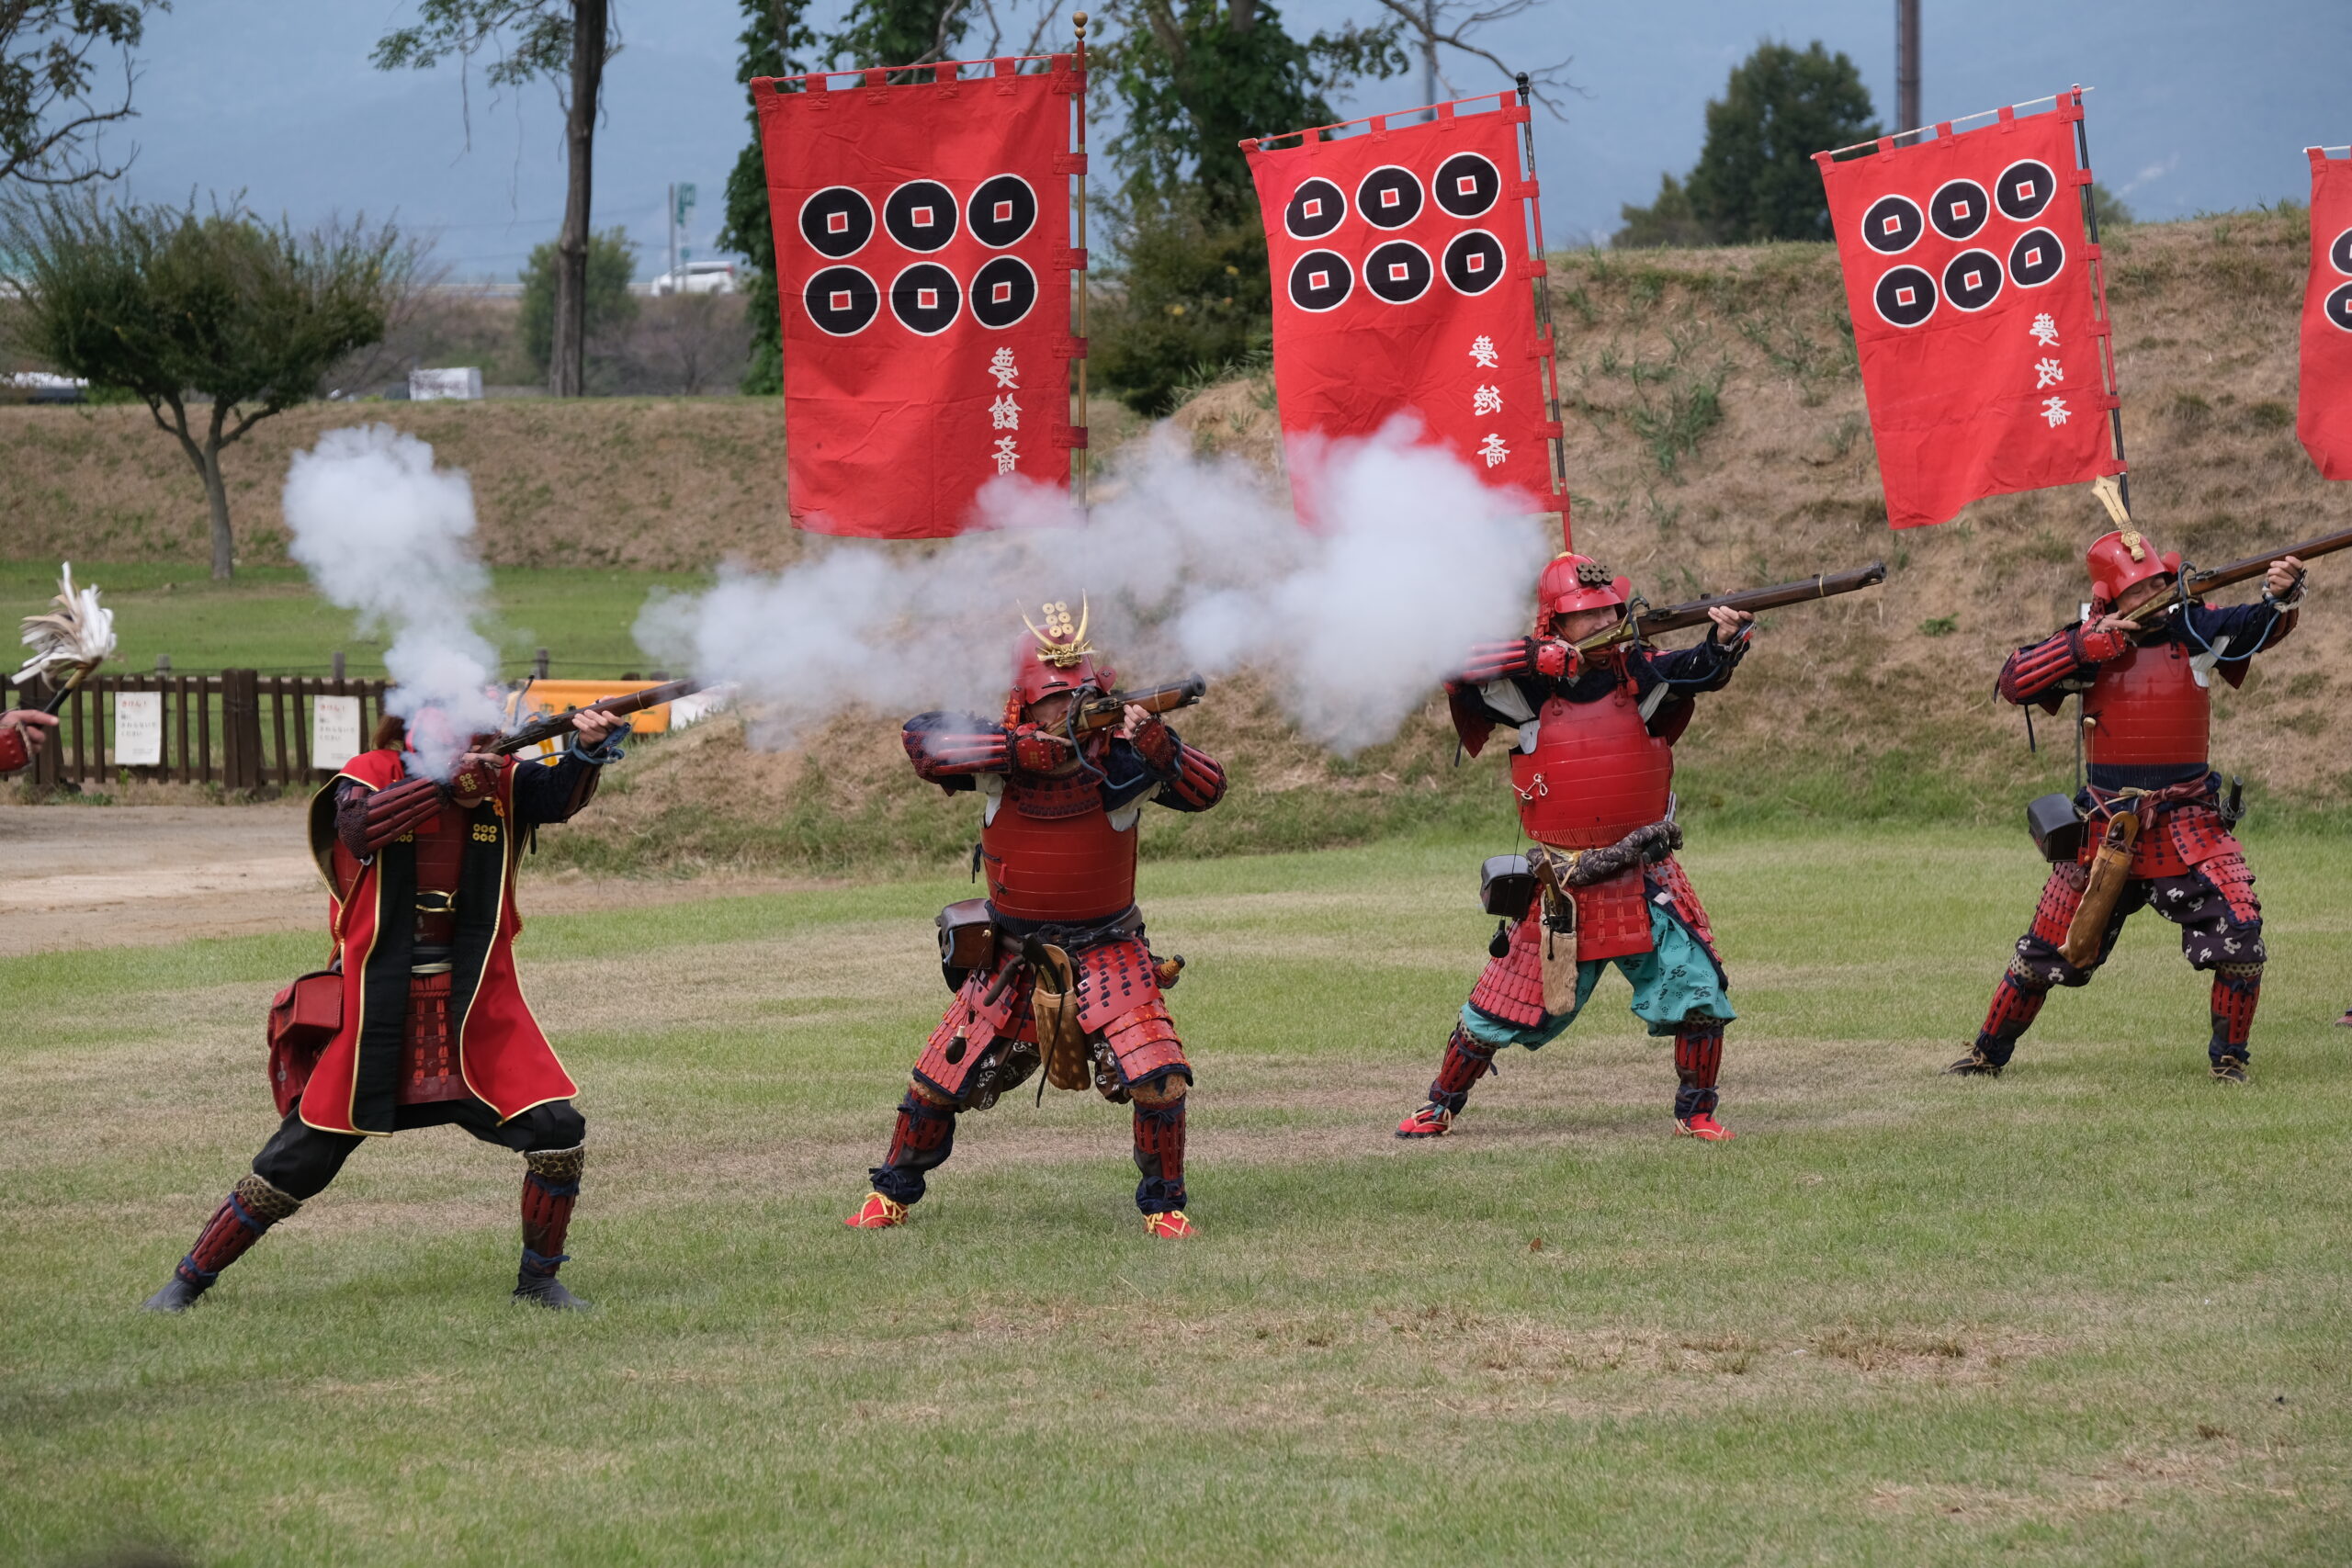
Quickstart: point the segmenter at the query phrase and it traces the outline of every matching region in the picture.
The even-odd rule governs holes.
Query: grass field
[[[566,1278],[600,1310],[562,1319],[510,1308],[516,1160],[443,1129],[375,1146],[179,1321],[135,1313],[269,1124],[257,1039],[268,992],[319,957],[314,938],[244,940],[0,962],[7,1095],[0,1103],[0,1557],[59,1564],[142,1545],[196,1562],[1295,1562],[2058,1563],[2340,1562],[2352,1554],[2344,1203],[2352,1084],[2331,1020],[2352,990],[2346,845],[2256,833],[2276,953],[2247,1090],[2205,1077],[2203,988],[2151,916],[2094,991],[2057,998],[2002,1082],[1945,1080],[2039,879],[2017,834],[1872,831],[1832,840],[1745,832],[1703,838],[1687,860],[1717,919],[1742,1012],[1725,1062],[1727,1146],[1670,1138],[1666,1050],[1638,1034],[1613,978],[1574,1034],[1484,1084],[1453,1139],[1404,1146],[1387,1130],[1418,1098],[1492,925],[1473,912],[1476,842],[1153,865],[1145,890],[1157,942],[1193,960],[1173,1003],[1199,1070],[1190,1166],[1197,1243],[1148,1244],[1130,1205],[1125,1111],[1071,1094],[975,1115],[911,1226],[876,1235],[843,1231],[915,1048],[940,1005],[927,918],[961,883],[906,883],[545,919],[523,938],[526,984],[578,1077],[594,1147]]]
[[[360,636],[352,615],[318,597],[299,567],[243,567],[232,583],[214,583],[201,563],[76,563],[77,584],[96,583],[115,614],[120,649],[112,671],[141,674],[153,670],[158,654],[169,655],[181,673],[208,673],[228,667],[255,668],[266,673],[326,673],[339,649],[352,676],[382,676],[383,636]],[[708,574],[590,568],[512,568],[492,571],[495,620],[481,628],[498,648],[504,675],[526,674],[538,647],[550,649],[553,674],[606,677],[647,666],[629,632],[647,597],[658,587],[689,589],[706,584]],[[56,561],[0,559],[0,626],[42,610],[58,585]]]

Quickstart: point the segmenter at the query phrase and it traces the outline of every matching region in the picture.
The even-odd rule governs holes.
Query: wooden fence
[[[68,696],[59,713],[60,728],[36,761],[30,775],[36,788],[51,789],[129,777],[219,785],[228,791],[248,791],[311,785],[348,761],[347,755],[312,756],[314,700],[323,695],[359,698],[359,745],[363,748],[383,709],[387,680],[262,675],[252,670],[227,670],[217,675],[95,676]],[[114,763],[114,695],[126,693],[161,693],[163,733],[159,763],[121,767]],[[39,680],[20,688],[0,674],[0,707],[44,705],[51,694]]]

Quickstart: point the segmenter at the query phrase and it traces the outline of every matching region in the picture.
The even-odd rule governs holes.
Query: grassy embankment
[[[2041,756],[2027,753],[2021,720],[1992,698],[1992,675],[2007,649],[2071,618],[2082,592],[2079,549],[2105,523],[2079,491],[1992,500],[1942,528],[1888,534],[1834,257],[1826,246],[1559,255],[1552,262],[1579,546],[1625,569],[1654,602],[1886,558],[1894,573],[1884,590],[1773,615],[1736,684],[1706,703],[1682,750],[1684,792],[1695,816],[1809,820],[1833,831],[1850,818],[2011,822],[2026,795],[2067,781],[2072,737],[2047,724]],[[2209,563],[2343,525],[2346,502],[2317,479],[2291,434],[2296,328],[2308,224],[2289,210],[2124,229],[2107,246],[2135,503],[2158,541]],[[780,565],[811,546],[785,530],[774,404],[719,400],[307,409],[265,426],[241,458],[254,559],[283,558],[270,501],[288,452],[330,424],[381,416],[416,432],[475,477],[488,558],[506,567],[605,561],[638,570],[702,570],[727,553]],[[836,867],[877,861],[945,865],[969,840],[969,820],[907,774],[889,714],[847,720],[792,756],[749,754],[728,728],[640,756],[563,855],[598,868]],[[1303,743],[1262,690],[1227,684],[1184,729],[1225,758],[1239,786],[1227,807],[1162,839],[1166,852],[1306,847],[1441,825],[1510,827],[1492,761],[1452,771],[1452,740],[1434,703],[1393,743],[1342,760]],[[0,410],[0,557],[200,559],[200,517],[169,450],[126,411]],[[2341,565],[2328,562],[2297,639],[2263,660],[2244,691],[2217,694],[2216,761],[2245,775],[2261,810],[2314,827],[2336,818],[2352,785],[2331,726],[2352,648]],[[1266,464],[1274,451],[1271,385],[1260,377],[1209,389],[1178,416],[1200,449]]]
[[[912,1226],[878,1236],[842,1229],[936,1008],[927,916],[960,885],[927,882],[534,921],[522,944],[526,984],[584,1089],[594,1152],[566,1274],[600,1310],[562,1321],[509,1307],[516,1160],[447,1129],[374,1145],[183,1321],[134,1313],[268,1126],[257,1022],[270,990],[316,958],[308,936],[0,961],[1,1172],[16,1200],[0,1235],[0,1556],[59,1562],[139,1542],[209,1562],[506,1562],[522,1549],[553,1561],[1938,1563],[2340,1562],[2352,1549],[2342,1194],[2352,1095],[2332,1018],[2352,958],[2345,845],[2256,834],[2277,953],[2248,1090],[2214,1086],[2203,1071],[2204,991],[2152,916],[2092,992],[2059,996],[2002,1082],[1942,1079],[2038,882],[2022,846],[1983,829],[1846,839],[1735,831],[1703,838],[1688,858],[1724,935],[1739,1007],[1724,1078],[1735,1144],[1709,1148],[1668,1136],[1669,1067],[1609,980],[1577,1032],[1486,1083],[1452,1140],[1402,1146],[1387,1129],[1419,1096],[1489,931],[1470,898],[1478,844],[1439,841],[1153,868],[1144,891],[1158,940],[1193,963],[1173,1002],[1201,1076],[1193,1122],[1193,1245],[1148,1245],[1128,1204],[1125,1112],[1059,1092],[974,1115]]]

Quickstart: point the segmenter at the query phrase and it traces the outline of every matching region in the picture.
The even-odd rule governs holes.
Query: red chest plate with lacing
[[[1649,733],[1631,688],[1622,685],[1609,698],[1577,705],[1555,696],[1540,709],[1535,749],[1512,752],[1511,772],[1524,831],[1538,842],[1566,849],[1602,848],[1615,843],[1634,829],[1664,819],[1668,809],[1673,772],[1672,744]]]
[[[417,897],[416,934],[419,943],[445,946],[452,941],[455,925],[453,901],[459,884],[469,818],[453,805],[445,803],[413,835]]]
[[[1138,834],[1130,812],[1120,813],[1129,823],[1125,831],[1114,828],[1091,780],[1082,780],[1083,797],[1074,789],[1027,790],[1018,779],[1011,783],[981,833],[990,906],[1001,915],[1025,920],[1080,923],[1114,917],[1134,905]],[[1039,816],[1022,808],[1024,804],[1056,815]]]
[[[2210,754],[2210,692],[2196,681],[2188,649],[2177,643],[2134,647],[2122,657],[2101,665],[2084,703],[2087,719],[2086,753],[2091,764],[2132,765],[2204,764]]]

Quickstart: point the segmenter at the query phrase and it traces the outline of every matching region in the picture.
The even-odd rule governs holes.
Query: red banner
[[[2301,328],[2298,437],[2324,479],[2352,480],[2352,159],[2330,159],[2321,148],[2307,149],[2313,175],[2311,207],[2311,265]]]
[[[1070,274],[1086,261],[1070,244],[1069,175],[1083,169],[1071,149],[1073,104],[1081,107],[1085,74],[1058,54],[1046,71],[1022,74],[1014,60],[977,62],[990,73],[964,79],[960,63],[936,66],[938,80],[887,86],[882,71],[865,72],[862,85],[829,90],[825,75],[753,81],[775,234],[782,325],[789,510],[800,528],[828,534],[900,538],[948,536],[969,525],[977,490],[1002,473],[1063,485],[1084,431],[1071,428],[1068,365],[1081,349],[1070,327]]]
[[[2052,113],[2019,118],[2005,107],[1995,123],[1954,134],[1946,122],[1929,141],[1898,148],[1890,137],[1859,158],[1816,153],[1833,219],[1890,523],[1896,529],[1944,522],[1983,497],[2088,480],[2124,469],[2114,455],[2109,412],[2116,406],[2109,320],[2083,220],[2081,191],[2092,175],[2077,164],[2075,127],[2083,109],[2070,92]]]
[[[1534,317],[1527,210],[1537,187],[1523,176],[1518,130],[1528,113],[1508,94],[1462,102],[1488,107],[1463,115],[1455,104],[1436,106],[1433,119],[1392,128],[1393,115],[1363,120],[1363,134],[1272,150],[1255,140],[1243,142],[1261,202],[1273,286],[1273,349],[1279,410],[1300,515],[1312,518],[1313,453],[1322,438],[1370,435],[1399,413],[1411,412],[1490,486],[1525,493],[1532,510],[1566,510],[1546,442],[1560,432],[1546,417],[1549,357]]]

